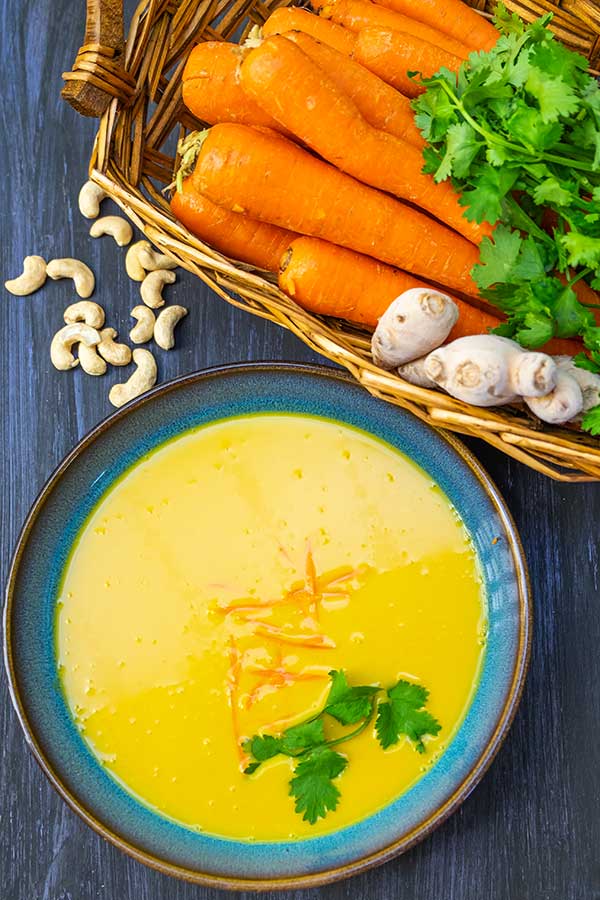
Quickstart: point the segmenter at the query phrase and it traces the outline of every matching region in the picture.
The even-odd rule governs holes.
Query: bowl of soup
[[[61,796],[100,834],[143,862],[201,883],[239,889],[314,885],[347,876],[409,848],[453,811],[481,778],[507,732],[518,702],[528,662],[531,611],[525,564],[513,523],[494,485],[463,446],[410,415],[370,396],[342,374],[323,367],[259,364],[212,370],[170,382],[118,412],[88,435],[55,472],[32,509],[17,546],[9,579],[5,612],[5,654],[14,705],[32,750]]]

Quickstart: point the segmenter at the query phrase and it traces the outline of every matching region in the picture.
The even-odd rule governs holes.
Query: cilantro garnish
[[[395,745],[403,735],[412,742],[419,753],[425,753],[424,735],[436,736],[442,727],[433,716],[423,708],[428,699],[428,691],[422,686],[402,680],[388,690],[386,702],[379,700],[382,688],[371,685],[350,686],[343,671],[332,670],[329,674],[331,681],[328,697],[321,711],[307,720],[289,728],[279,735],[256,735],[244,743],[244,749],[251,759],[244,772],[250,776],[266,761],[280,754],[297,760],[290,784],[290,794],[295,800],[295,810],[312,825],[337,807],[341,791],[334,782],[343,772],[349,763],[347,757],[332,748],[346,742],[365,730],[377,712],[376,735],[383,749]],[[333,738],[326,738],[325,725],[328,715],[343,726],[356,725],[355,729]]]
[[[527,26],[499,2],[494,20],[502,36],[490,52],[472,52],[457,73],[444,69],[422,82],[427,90],[413,102],[417,124],[428,144],[424,152],[425,168],[438,182],[449,178],[460,193],[467,219],[496,225],[493,238],[482,240],[479,263],[471,273],[482,295],[507,316],[499,332],[529,348],[538,348],[553,337],[581,337],[587,352],[576,357],[576,364],[600,373],[600,333],[591,306],[580,300],[573,288],[580,279],[600,290],[600,85],[588,72],[587,59],[563,46],[547,27],[553,15],[548,14]],[[593,434],[600,433],[600,409],[588,411],[581,426]]]
[[[304,755],[296,767],[295,774],[290,783],[290,795],[295,798],[295,811],[302,814],[305,821],[314,824],[328,812],[336,810],[341,792],[333,782],[344,770],[348,762],[345,756],[323,745]]]
[[[425,753],[425,746],[422,739],[427,734],[434,736],[440,732],[441,725],[424,707],[427,701],[429,693],[423,686],[402,680],[387,691],[388,701],[379,704],[376,725],[378,739],[384,749],[397,743],[401,735],[407,735],[415,744],[415,749],[420,753]]]

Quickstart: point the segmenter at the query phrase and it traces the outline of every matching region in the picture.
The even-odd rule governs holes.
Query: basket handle
[[[127,103],[133,96],[135,89],[135,81],[126,71],[123,65],[124,35],[123,28],[123,0],[87,0],[86,28],[84,42],[77,55],[72,71],[63,73],[65,84],[61,95],[83,116],[99,117],[103,114],[112,98],[116,97],[123,103]]]

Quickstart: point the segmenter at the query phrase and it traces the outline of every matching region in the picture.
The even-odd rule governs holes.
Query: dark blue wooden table
[[[522,703],[508,739],[480,786],[456,814],[430,838],[405,856],[355,879],[326,888],[279,895],[290,900],[600,900],[600,487],[555,485],[475,442],[471,445],[502,489],[522,534],[535,594],[535,633],[530,673]],[[83,36],[84,0],[0,0],[1,86],[0,160],[4,191],[1,205],[0,280],[19,273],[23,256],[34,253],[48,257],[74,255],[89,262],[97,276],[97,300],[110,310],[125,335],[138,289],[124,274],[123,255],[110,239],[89,240],[89,223],[77,213],[77,192],[85,177],[95,123],[81,119],[60,101],[60,73],[69,66]],[[214,900],[226,894],[170,880],[127,858],[87,829],[53,792],[28,752],[9,701],[4,675],[0,682],[0,900]],[[1,435],[2,439],[1,552],[2,582],[20,524],[42,483],[74,443],[109,412],[108,387],[120,378],[117,370],[101,379],[53,370],[47,349],[72,293],[67,282],[56,282],[31,297],[0,296]],[[226,305],[187,273],[181,273],[170,297],[191,310],[179,333],[179,350],[159,357],[161,380],[214,364],[254,359],[315,360],[314,355],[289,333]]]

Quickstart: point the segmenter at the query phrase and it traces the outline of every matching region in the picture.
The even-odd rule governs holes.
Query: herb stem
[[[568,280],[568,285],[571,287],[579,281],[584,278],[588,275],[593,271],[591,268],[584,268],[573,278]],[[586,303],[582,305],[588,306],[592,308],[600,308],[600,306],[593,304],[588,304]]]
[[[331,747],[338,745],[358,735],[364,731],[373,719],[374,711],[374,705],[368,717],[364,719],[362,723],[353,731],[347,734],[326,742],[326,746]]]
[[[469,114],[460,100],[451,89],[447,82],[443,80],[439,82],[453,104],[470,126],[486,140],[487,144],[501,146],[514,153],[523,155],[530,158],[529,161],[533,163],[541,161],[552,162],[568,168],[573,168],[590,173],[597,174],[597,170],[592,163],[586,163],[573,159],[543,152],[537,156],[521,145],[515,144],[482,128]]]

